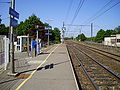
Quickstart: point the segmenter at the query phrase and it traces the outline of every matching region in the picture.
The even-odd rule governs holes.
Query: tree
[[[114,30],[106,30],[104,36],[105,37],[110,37],[112,35],[116,34],[116,31]]]
[[[7,27],[3,24],[1,24],[0,27],[0,35],[8,35],[9,31],[9,27]]]
[[[116,27],[114,30],[118,33],[116,34],[120,34],[120,26]]]
[[[105,31],[102,29],[100,29],[97,34],[95,38],[95,41],[101,43],[104,39]]]
[[[76,38],[77,40],[84,41],[87,39],[85,35],[82,33],[83,34],[79,34]]]
[[[16,29],[14,33],[16,33],[18,35],[27,35],[32,28],[33,28],[36,23],[42,23],[43,24],[40,20],[40,18],[39,18],[33,14],[32,16],[31,16],[23,22],[19,22],[21,23],[16,27]]]
[[[53,34],[50,36],[50,40],[58,42],[60,42],[60,30],[57,28],[54,28],[54,30],[49,31]]]

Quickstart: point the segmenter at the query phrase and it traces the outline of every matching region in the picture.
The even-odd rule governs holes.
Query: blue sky
[[[73,18],[75,12],[78,6],[78,4],[80,0],[73,0],[73,4],[72,2],[70,9],[69,6],[72,0],[16,0],[15,6],[15,10],[20,14],[19,22],[22,21],[23,21],[33,14],[34,14],[40,18],[42,22],[48,22],[51,26],[56,27],[58,27],[61,31],[63,20],[65,23],[66,24],[70,24]],[[88,23],[85,21],[87,20],[102,8],[106,3],[110,1],[111,0],[85,0],[85,1],[76,18],[73,23],[75,25],[89,25],[91,24],[89,23],[93,23],[94,27],[92,28],[94,29],[93,32],[94,37],[96,34],[101,28],[106,30],[107,29],[113,29],[118,26],[120,25],[120,4],[117,5],[105,13],[104,14],[93,21]],[[82,27],[82,28],[77,26],[75,27],[76,26],[68,27],[67,25],[67,31],[66,36],[77,36],[79,33],[81,28],[81,31],[81,32],[85,34],[88,38],[90,35],[90,26],[88,27]],[[1,18],[3,19],[2,23],[4,23],[7,27],[9,24],[9,18],[6,17],[9,17],[9,8],[10,4],[6,4],[0,3],[0,15],[2,15]],[[118,2],[120,2],[120,0],[113,0],[109,6],[103,9],[104,10],[108,9],[111,6]],[[0,2],[7,2],[12,0],[0,0]],[[54,19],[51,21],[47,21],[47,19]],[[69,12],[68,10],[69,7]]]

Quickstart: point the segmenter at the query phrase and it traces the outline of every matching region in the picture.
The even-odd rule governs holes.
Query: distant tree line
[[[96,36],[91,38],[87,38],[83,33],[78,35],[76,38],[76,40],[83,41],[90,41],[91,40],[95,42],[102,43],[102,42],[104,39],[104,37],[110,37],[112,35],[120,34],[120,26],[117,27],[113,30],[105,30],[101,29],[98,31]]]
[[[50,25],[45,23],[44,23],[39,19],[41,18],[39,18],[35,15],[33,13],[33,15],[29,17],[29,18],[24,21],[20,22],[15,28],[14,26],[14,34],[16,34],[18,36],[24,35],[28,35],[29,34],[34,36],[32,37],[36,37],[36,29],[35,25],[38,24],[39,26],[43,26],[42,29],[39,34],[40,34],[42,39],[44,40],[42,41],[47,41],[47,35],[44,34],[48,31],[44,30],[45,28],[43,27],[48,26]],[[50,30],[50,33],[52,33],[52,36],[51,34],[50,39],[51,41],[60,42],[60,31],[57,27],[52,30]],[[10,32],[9,27],[7,27],[3,24],[1,24],[0,27],[0,35],[7,35],[8,37],[9,34],[9,30]]]

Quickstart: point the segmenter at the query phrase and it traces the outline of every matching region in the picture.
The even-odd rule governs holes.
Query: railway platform
[[[25,71],[22,71],[18,77],[16,78],[20,80],[14,84],[10,90],[79,90],[78,87],[73,70],[70,59],[68,54],[67,49],[65,44],[55,44],[51,49],[46,52],[44,52],[40,55],[36,57],[32,58],[30,58],[28,62],[29,64],[29,69]]]

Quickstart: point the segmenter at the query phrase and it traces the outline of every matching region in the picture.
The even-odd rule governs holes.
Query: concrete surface
[[[26,79],[20,79],[10,90],[20,89],[21,90],[78,90],[78,89],[74,76],[73,71],[71,67],[71,64],[65,44],[59,44],[59,47],[58,45],[54,45],[50,50],[34,58],[29,59],[29,61],[28,62],[30,66],[29,70],[26,71],[25,74],[31,74],[31,76]],[[54,51],[52,50],[55,49]],[[36,69],[37,67],[37,71]]]

